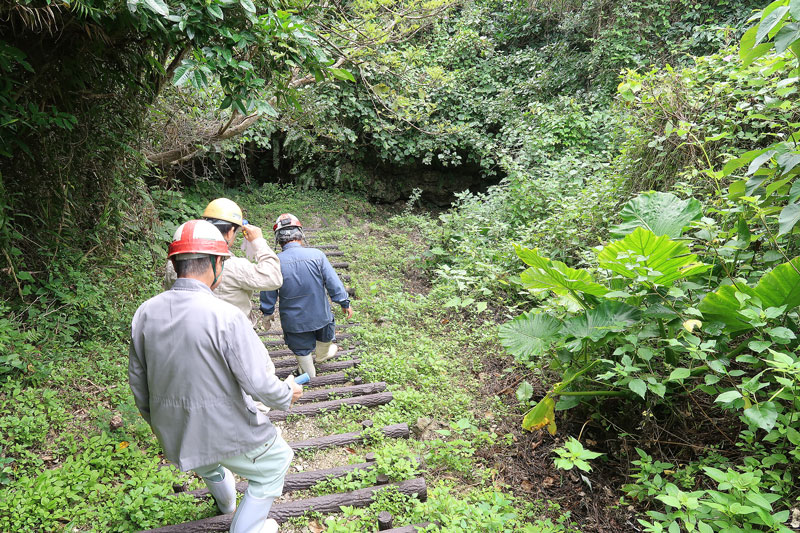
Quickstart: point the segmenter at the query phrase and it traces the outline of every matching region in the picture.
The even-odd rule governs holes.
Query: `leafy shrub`
[[[693,181],[703,180],[695,186],[710,191],[718,186],[719,176],[707,175],[704,170],[722,165],[733,155],[764,147],[794,132],[793,124],[800,118],[800,108],[792,100],[793,84],[783,81],[790,77],[794,65],[781,55],[769,54],[745,64],[738,59],[738,47],[731,46],[712,55],[694,58],[694,66],[678,69],[654,69],[644,73],[629,71],[619,89],[627,110],[627,137],[621,162],[624,174],[631,177],[630,186],[635,190],[654,188],[666,189],[685,176]]]
[[[183,505],[188,496],[173,496],[173,484],[176,480],[174,470],[158,468],[158,459],[145,457],[126,443],[117,441],[106,434],[85,438],[81,446],[82,451],[65,459],[59,468],[47,470],[36,476],[20,476],[13,485],[0,489],[0,528],[10,531],[41,529],[53,530],[62,528],[65,524],[74,527],[90,527],[103,530],[129,531],[158,526],[165,522],[179,522],[197,518],[196,507]],[[204,511],[210,514],[210,503]]]
[[[638,397],[652,405],[681,403],[694,387],[711,396],[724,409],[735,410],[747,429],[740,434],[741,445],[771,463],[785,465],[785,453],[794,453],[798,427],[791,414],[795,391],[796,337],[792,330],[800,303],[800,258],[758,272],[750,267],[754,254],[739,256],[725,250],[748,249],[751,242],[733,239],[742,228],[732,229],[731,240],[721,242],[712,228],[714,221],[700,216],[699,204],[691,199],[683,201],[671,194],[649,193],[630,201],[622,211],[623,223],[612,230],[623,237],[597,248],[597,271],[577,270],[542,256],[535,250],[516,247],[517,255],[530,267],[520,275],[523,286],[535,292],[548,292],[557,297],[542,308],[526,313],[501,328],[501,342],[524,364],[537,366],[543,356],[565,377],[524,417],[523,428],[556,430],[554,408],[568,409],[589,395]],[[664,485],[667,496],[653,496],[675,509],[671,514],[651,513],[657,519],[647,531],[659,531],[676,520],[708,531],[749,524],[748,514],[758,513],[757,523],[773,531],[789,514],[773,512],[771,504],[779,500],[785,505],[792,488],[771,484],[774,493],[764,500],[759,480],[778,473],[747,464],[740,467],[749,475],[746,482],[741,470],[730,470],[728,475],[706,467],[705,473],[719,483],[718,491],[684,493],[673,484]],[[754,506],[748,513],[735,511],[748,500]],[[703,508],[687,502],[704,502],[705,497],[716,503]],[[692,225],[700,229],[691,237],[684,232]],[[722,520],[720,513],[731,518],[729,522]]]

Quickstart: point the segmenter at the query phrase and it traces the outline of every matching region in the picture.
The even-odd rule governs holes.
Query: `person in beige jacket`
[[[213,292],[216,296],[240,309],[250,319],[252,326],[256,325],[258,317],[252,310],[252,296],[254,292],[275,290],[281,287],[283,280],[278,257],[263,237],[262,230],[256,226],[245,224],[241,210],[235,202],[225,198],[218,198],[209,203],[203,214],[203,218],[216,226],[220,231],[231,249],[233,245],[239,228],[243,228],[243,236],[248,242],[246,246],[256,262],[233,256],[227,260],[224,274],[219,285]],[[164,290],[171,288],[177,277],[171,262],[167,262]]]
[[[259,317],[253,312],[251,300],[253,293],[266,290],[275,290],[281,287],[283,282],[279,259],[274,251],[268,245],[259,227],[247,224],[243,217],[240,207],[234,202],[226,198],[219,198],[210,202],[203,213],[203,218],[218,229],[227,243],[229,250],[233,246],[238,229],[242,228],[249,255],[253,256],[255,262],[239,257],[231,256],[225,263],[225,271],[213,292],[219,299],[233,305],[244,313],[255,329]],[[178,278],[171,261],[167,261],[164,283],[164,289],[169,290]],[[266,357],[268,375],[274,374],[275,370],[272,360]],[[266,412],[268,409],[257,401],[258,406]],[[263,351],[268,355],[266,346]]]

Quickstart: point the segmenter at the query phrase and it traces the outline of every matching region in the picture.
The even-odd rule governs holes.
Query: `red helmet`
[[[173,240],[168,249],[168,258],[178,255],[183,256],[177,259],[189,259],[204,255],[231,256],[227,243],[218,229],[208,221],[202,220],[191,220],[178,227],[174,235]]]
[[[292,214],[288,213],[280,215],[277,219],[273,227],[273,232],[276,232],[280,229],[295,227],[302,228],[302,225],[299,219]]]

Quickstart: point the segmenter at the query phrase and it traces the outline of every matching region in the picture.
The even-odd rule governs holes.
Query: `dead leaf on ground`
[[[530,492],[533,489],[534,485],[528,480],[523,480],[521,483],[521,488],[526,491]]]
[[[320,533],[325,531],[326,529],[325,527],[315,520],[308,523],[308,527],[312,533]]]

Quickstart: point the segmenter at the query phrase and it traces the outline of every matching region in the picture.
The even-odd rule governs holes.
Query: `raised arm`
[[[163,290],[169,290],[177,279],[177,274],[175,271],[172,261],[168,260],[166,264],[165,271],[165,276],[163,282]]]
[[[257,226],[247,225],[245,229],[245,236],[250,242],[253,247],[255,255],[255,262],[241,263],[241,272],[236,281],[242,289],[254,291],[271,290],[280,288],[283,282],[279,259],[276,254],[269,246],[263,237],[261,230]]]

